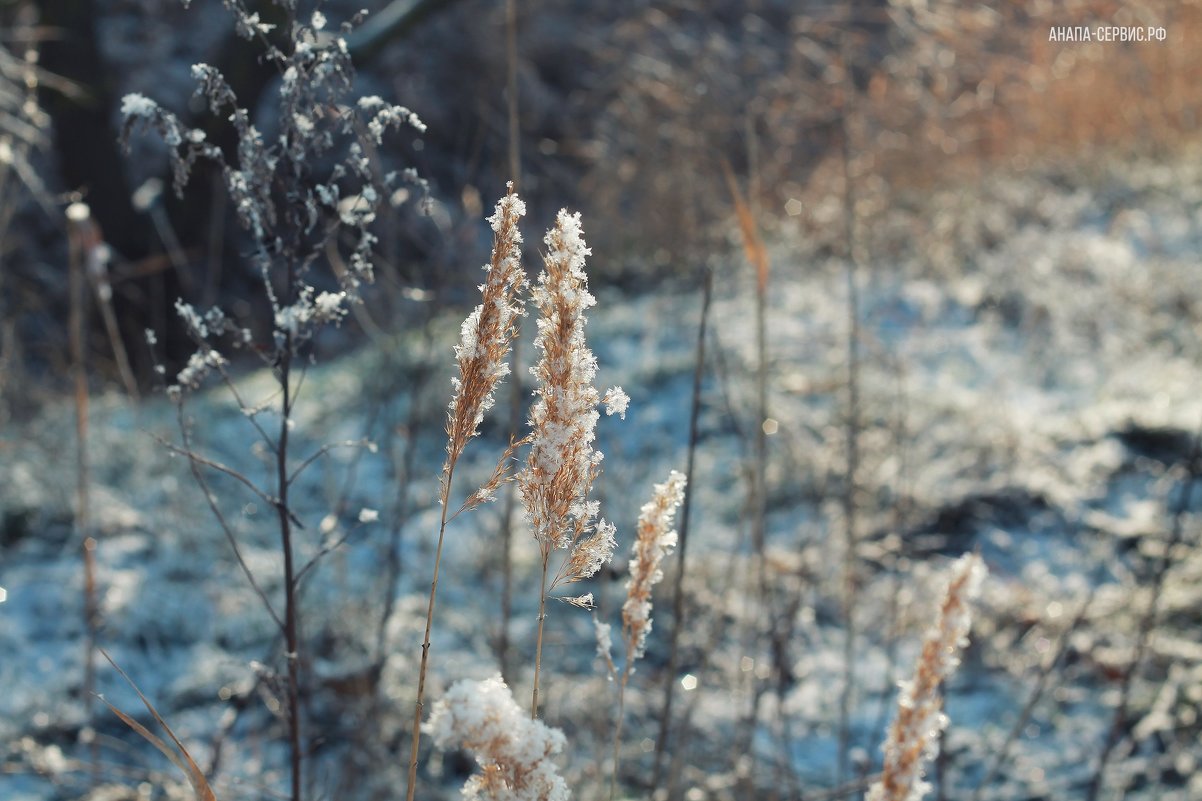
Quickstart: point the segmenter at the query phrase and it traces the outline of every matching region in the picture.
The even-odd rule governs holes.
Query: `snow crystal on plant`
[[[578,596],[564,597],[560,599],[562,601],[573,606],[587,610],[591,610],[595,608],[595,601],[593,593],[588,593]]]
[[[597,656],[608,663],[612,661],[612,628],[611,624],[605,623],[594,617],[594,624],[596,643],[596,650]]]
[[[616,546],[616,527],[602,518],[596,525],[594,533],[582,541],[570,558],[571,568],[571,578],[576,580],[591,577],[605,564],[611,560]],[[599,503],[593,502],[587,506],[586,512],[578,517],[590,520],[596,513]]]
[[[177,299],[175,306],[178,315],[195,337],[204,340],[209,336],[209,329],[203,318],[195,309],[192,305],[185,302],[181,299]]]
[[[122,100],[121,113],[126,119],[135,117],[152,118],[159,107],[156,102],[138,93],[131,93],[124,96]]]
[[[296,302],[288,306],[277,309],[275,313],[275,323],[277,331],[290,334],[294,339],[311,336],[312,326],[319,323],[332,322],[336,324],[347,314],[347,309],[342,305],[346,297],[346,292],[323,292],[314,299],[314,287],[304,286]]]
[[[583,238],[580,212],[568,213],[564,208],[557,215],[556,228],[545,236],[544,242],[550,250],[549,259],[567,257],[571,273],[584,277],[583,269],[587,255],[591,255],[591,249],[587,247]],[[582,296],[592,297],[586,291]],[[584,305],[591,306],[592,302]],[[560,236],[553,236],[556,232]]]
[[[630,399],[620,386],[615,386],[607,390],[605,395],[602,400],[606,407],[606,412],[607,416],[611,416],[616,413],[624,420]]]
[[[358,519],[360,523],[368,523],[377,522],[379,518],[379,514],[377,510],[369,508],[363,508],[358,515]]]
[[[524,217],[527,212],[526,204],[517,193],[511,193],[501,198],[497,203],[493,213],[487,219],[493,231],[499,233],[507,215],[519,218]],[[515,241],[519,243],[523,242],[520,232],[515,231]],[[512,190],[512,181],[507,186]]]
[[[212,349],[207,349],[192,354],[184,368],[178,373],[175,388],[182,388],[197,389],[204,378],[212,368],[222,366],[227,363],[225,358],[218,352]]]
[[[517,704],[505,682],[498,675],[483,681],[459,681],[437,702],[422,729],[432,737],[437,747],[445,749],[461,747],[471,752],[483,771],[470,777],[462,789],[462,797],[467,800],[484,799],[491,801],[568,801],[568,789],[551,758],[562,751],[566,743],[563,733],[529,717]]]

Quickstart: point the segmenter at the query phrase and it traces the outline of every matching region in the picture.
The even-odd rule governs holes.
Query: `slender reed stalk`
[[[74,389],[76,448],[76,487],[75,520],[76,535],[80,542],[84,573],[84,626],[86,634],[84,659],[83,700],[85,719],[91,720],[93,709],[95,662],[99,610],[96,588],[95,550],[96,542],[91,533],[90,512],[88,441],[89,395],[87,376],[85,341],[86,282],[84,258],[86,228],[91,222],[88,207],[77,202],[68,208],[69,282],[69,337]],[[97,754],[93,743],[92,752],[93,772],[97,766]]]
[[[673,584],[672,627],[669,637],[669,655],[665,677],[664,696],[659,718],[659,732],[656,742],[652,786],[661,787],[663,760],[670,732],[673,699],[679,655],[679,636],[684,624],[684,581],[692,495],[692,488],[686,488],[682,503],[679,531],[679,554],[677,568]],[[708,268],[704,272],[701,311],[696,344],[685,477],[690,485],[693,480],[697,445],[699,438],[699,422],[701,406],[701,391],[705,368],[705,343],[713,291],[713,270]]]
[[[756,596],[747,600],[772,613],[772,607],[766,569],[765,548],[767,493],[767,434],[769,423],[767,400],[767,293],[770,271],[767,249],[759,232],[752,206],[752,198],[744,196],[729,164],[723,161],[726,183],[734,205],[747,260],[756,269],[755,318],[756,342],[756,418],[752,433],[753,447],[750,463],[750,487],[748,506],[753,557],[750,568],[755,571]],[[753,771],[754,755],[749,747],[753,739],[763,688],[753,672],[748,675],[749,696],[745,722],[740,735],[741,740],[733,751],[740,758],[739,771],[740,782],[745,785]],[[754,137],[749,129],[749,159],[754,162]],[[756,183],[755,170],[751,169],[751,184]]]
[[[428,383],[433,340],[429,315],[423,318],[421,356],[418,366],[410,371],[406,381],[411,388],[409,406],[404,426],[406,438],[397,469],[397,492],[391,513],[391,522],[385,560],[384,603],[377,626],[375,663],[382,668],[387,655],[387,630],[396,606],[396,599],[402,571],[401,548],[402,533],[409,513],[410,504],[408,488],[413,477],[418,448],[417,430],[420,418],[423,395]]]
[[[407,801],[414,799],[427,673],[438,583],[455,467],[468,442],[476,436],[485,413],[493,406],[495,389],[509,371],[507,358],[522,310],[521,292],[526,285],[526,277],[520,263],[521,236],[517,223],[525,213],[525,205],[509,184],[509,193],[497,203],[494,215],[489,218],[495,235],[491,261],[486,268],[488,277],[482,287],[482,302],[462,324],[460,341],[455,350],[459,373],[453,380],[454,394],[448,408],[447,429],[447,456],[441,473],[439,499],[442,509],[424,632],[412,731],[411,753],[407,781]],[[504,477],[512,446],[502,457],[492,478],[466,501],[460,511],[490,499]]]
[[[994,755],[991,763],[971,795],[968,801],[979,801],[986,789],[993,787],[993,783],[1009,756],[1011,748],[1019,739],[1026,727],[1038,703],[1042,698],[1053,674],[1061,664],[1070,646],[1072,636],[1086,620],[1088,612],[1096,593],[1092,590],[1082,603],[1069,625],[1062,629],[1057,638],[1056,644],[1039,669],[1034,685],[1025,703],[1000,746],[992,750]]]
[[[508,159],[509,173],[516,187],[520,187],[521,165],[521,142],[517,72],[517,0],[506,0],[506,67],[507,87]]]
[[[970,602],[976,595],[986,572],[980,557],[974,554],[966,554],[953,565],[948,583],[940,604],[937,620],[926,636],[913,679],[902,683],[897,712],[884,746],[885,760],[881,777],[870,788],[865,801],[920,801],[930,787],[922,778],[925,765],[937,755],[941,732],[947,727],[948,719],[942,712],[941,687],[959,666],[959,653],[966,644],[971,622]]]
[[[1127,734],[1130,697],[1136,674],[1143,662],[1158,623],[1165,580],[1175,561],[1175,551],[1184,538],[1186,514],[1190,508],[1194,486],[1202,475],[1202,434],[1193,437],[1185,468],[1185,474],[1172,512],[1169,536],[1151,579],[1148,603],[1139,621],[1134,651],[1120,678],[1118,701],[1094,771],[1086,788],[1085,801],[1096,801],[1104,782],[1106,769],[1115,749]]]
[[[517,488],[511,483],[506,489],[501,518],[502,579],[499,628],[497,640],[497,659],[503,678],[512,676],[510,630],[512,615],[513,583],[513,555],[512,551],[514,520],[517,503]],[[511,441],[516,439],[520,428],[524,397],[520,376],[515,376],[511,383],[509,428]],[[513,362],[520,363],[521,339],[516,335],[513,342]]]
[[[292,801],[300,801],[302,793],[302,776],[304,753],[302,742],[300,699],[301,661],[296,602],[296,581],[292,535],[292,515],[288,503],[289,478],[288,451],[293,399],[291,381],[293,347],[290,333],[286,333],[277,378],[282,393],[281,404],[281,418],[276,453],[276,505],[283,558],[285,603],[284,608],[284,631],[287,671],[287,719],[290,753],[291,795]],[[289,269],[288,301],[294,303],[295,272]]]
[[[536,719],[538,715],[542,648],[543,644],[544,624],[546,613],[547,583],[548,564],[550,555],[549,551],[543,555],[540,582],[540,589],[535,658],[531,708],[531,720]]]
[[[845,425],[846,461],[842,502],[844,530],[843,599],[844,627],[844,685],[840,696],[836,784],[842,784],[848,772],[848,760],[851,736],[850,725],[850,710],[855,688],[855,611],[858,534],[857,527],[857,495],[859,464],[860,407],[859,303],[857,270],[860,258],[856,212],[857,201],[853,179],[852,95],[855,90],[847,64],[847,43],[845,35],[841,40],[840,64],[843,76],[840,113],[840,152],[843,175],[847,300],[847,332],[846,381],[847,401]]]

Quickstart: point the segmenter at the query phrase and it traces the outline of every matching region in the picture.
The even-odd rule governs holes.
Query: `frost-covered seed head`
[[[531,294],[539,313],[536,347],[541,355],[531,372],[537,378],[536,397],[530,416],[531,446],[525,469],[517,477],[522,503],[544,556],[557,547],[571,551],[553,585],[591,576],[612,553],[613,527],[594,523],[599,506],[588,498],[603,455],[593,447],[600,398],[594,383],[598,363],[585,342],[585,310],[596,303],[587,286],[585,259],[591,253],[582,238],[579,215],[562,210],[544,240],[549,250],[544,258],[544,268]]]
[[[522,293],[527,285],[526,275],[521,265],[522,236],[517,224],[525,212],[525,205],[509,183],[508,194],[498,202],[494,214],[488,219],[495,233],[491,261],[484,267],[488,277],[481,286],[482,303],[463,321],[459,344],[454,348],[458,374],[453,380],[454,393],[448,409],[447,432],[447,468],[453,465],[470,439],[476,436],[485,413],[493,407],[495,389],[510,370],[507,360],[520,318],[524,313]]]
[[[959,665],[959,653],[967,643],[971,622],[970,602],[977,594],[986,572],[980,557],[974,554],[966,554],[953,565],[935,624],[927,633],[913,680],[901,683],[897,714],[884,745],[885,761],[881,777],[870,789],[866,801],[921,801],[930,785],[923,780],[924,766],[937,756],[940,735],[949,723],[941,708],[940,687]]]
[[[627,583],[627,596],[622,609],[623,633],[627,648],[627,667],[644,654],[647,636],[651,628],[651,594],[653,586],[662,579],[661,561],[677,544],[677,531],[672,527],[677,509],[683,501],[687,480],[683,473],[672,469],[666,482],[655,485],[652,499],[642,506],[630,564],[630,578]]]

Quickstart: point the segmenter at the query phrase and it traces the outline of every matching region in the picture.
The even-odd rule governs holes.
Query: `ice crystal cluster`
[[[468,779],[462,790],[462,797],[469,800],[480,799],[488,801],[566,801],[569,797],[567,786],[551,758],[564,749],[565,738],[562,732],[530,717],[515,702],[507,685],[499,675],[482,681],[459,681],[435,704],[429,719],[423,728],[441,749],[464,748],[473,754],[481,770]]]
[[[412,111],[374,97],[350,100],[354,72],[345,37],[353,25],[348,22],[336,36],[323,32],[328,20],[318,11],[305,21],[297,17],[295,4],[281,3],[292,35],[281,44],[263,36],[272,29],[238,2],[227,2],[241,36],[263,40],[266,59],[277,67],[282,77],[277,90],[273,116],[279,128],[267,137],[253,124],[250,111],[241,105],[221,71],[207,64],[194,64],[191,73],[210,113],[231,125],[236,145],[230,157],[201,130],[187,125],[178,116],[142,94],[129,94],[121,101],[126,143],[135,131],[154,131],[166,146],[177,194],[181,194],[198,162],[211,162],[218,168],[236,214],[250,241],[249,256],[258,269],[272,310],[272,341],[255,349],[275,364],[282,350],[296,351],[321,325],[338,323],[358,299],[361,285],[373,280],[372,251],[377,239],[370,229],[382,200],[391,197],[397,180],[417,180],[411,170],[394,170],[381,176],[367,156],[367,148],[379,145],[387,131],[408,127],[422,132],[424,125]],[[203,358],[190,364],[173,385],[174,395],[198,385],[216,338],[229,330],[224,326],[199,326],[185,319]],[[331,274],[322,280],[310,277],[310,264],[328,260]],[[249,344],[247,336],[235,336],[233,345]],[[339,252],[341,241],[353,241],[345,254]]]
[[[970,602],[977,594],[986,572],[980,557],[974,554],[966,554],[953,565],[936,622],[926,635],[913,680],[901,682],[897,716],[891,727],[884,747],[885,761],[881,779],[870,788],[866,801],[920,801],[931,787],[923,778],[924,767],[938,754],[940,733],[946,728],[948,721],[942,710],[940,687],[958,666],[960,652],[967,643],[971,622]]]

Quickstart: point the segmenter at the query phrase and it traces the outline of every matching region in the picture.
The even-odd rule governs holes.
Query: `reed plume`
[[[525,205],[509,183],[507,195],[497,203],[494,214],[488,218],[495,234],[491,261],[484,267],[489,276],[481,286],[482,302],[462,323],[460,342],[454,350],[459,372],[452,380],[454,392],[448,408],[447,429],[447,456],[440,477],[440,502],[442,510],[426,619],[413,724],[407,795],[408,801],[414,799],[425,686],[441,557],[448,516],[452,479],[457,462],[469,441],[476,436],[484,415],[493,406],[495,389],[510,370],[507,359],[523,308],[522,292],[528,282],[521,264],[519,220],[525,213]],[[468,498],[455,514],[491,499],[505,477],[513,447],[511,442],[488,481]]]
[[[901,683],[897,714],[884,745],[885,761],[881,777],[870,789],[865,801],[920,801],[931,786],[923,779],[924,766],[936,757],[939,748],[939,738],[949,720],[942,710],[940,687],[960,664],[959,653],[967,643],[971,622],[970,602],[976,595],[987,571],[978,555],[966,554],[953,565],[936,622],[926,635],[913,680]]]
[[[626,599],[622,608],[622,636],[625,647],[625,661],[620,682],[618,711],[613,743],[613,766],[610,797],[614,797],[618,772],[620,735],[623,727],[625,692],[636,661],[645,654],[647,637],[651,629],[651,594],[653,586],[663,578],[662,560],[677,545],[677,533],[673,526],[676,510],[682,504],[687,480],[685,475],[672,469],[666,482],[654,485],[652,499],[641,507],[636,538],[633,545]],[[612,674],[614,669],[608,646],[609,626],[598,625],[598,650],[609,666]]]
[[[585,311],[597,302],[589,291],[584,265],[591,252],[582,237],[580,215],[562,210],[543,240],[549,250],[543,259],[545,267],[530,295],[540,312],[535,346],[542,354],[531,372],[537,378],[536,399],[530,415],[531,445],[526,467],[516,476],[520,495],[540,551],[542,571],[531,717],[537,717],[542,640],[547,594],[557,586],[591,577],[611,556],[616,545],[614,526],[597,518],[599,503],[588,497],[604,456],[593,447],[599,402],[605,401],[607,414],[624,413],[628,399],[619,387],[610,389],[603,400],[593,384],[598,364],[585,342]],[[569,552],[548,586],[548,568],[552,552],[558,548]],[[576,605],[592,606],[584,595]]]

